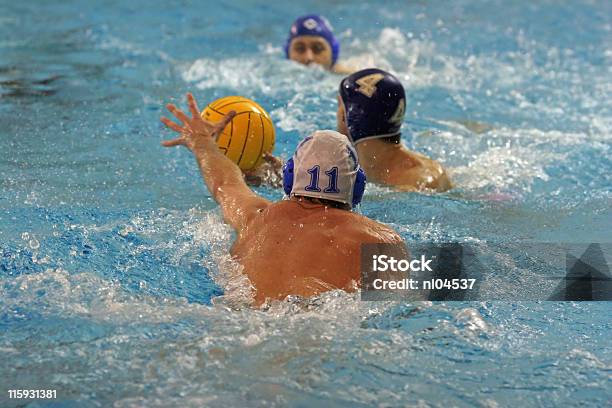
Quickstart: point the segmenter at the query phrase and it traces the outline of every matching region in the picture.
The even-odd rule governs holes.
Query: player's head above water
[[[346,134],[355,144],[367,139],[382,138],[399,144],[400,129],[404,116],[406,104],[405,90],[399,80],[391,74],[379,69],[372,68],[359,71],[348,76],[341,81],[339,89],[339,104],[337,116],[339,132]]]
[[[365,188],[366,180],[365,174],[359,165],[356,152],[346,137],[336,131],[328,130],[322,130],[313,133],[300,142],[292,158],[287,161],[283,168],[283,185],[285,193],[289,196],[301,196],[326,200],[354,207],[360,202]]]
[[[285,50],[287,58],[307,65],[311,63],[319,64],[327,68],[331,68],[337,62],[339,51],[339,44],[333,33],[332,28],[328,21],[324,17],[317,15],[305,15],[295,20],[291,27],[289,35],[285,45]]]

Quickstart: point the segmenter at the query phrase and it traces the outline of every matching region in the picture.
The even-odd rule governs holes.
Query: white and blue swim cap
[[[300,142],[292,158],[287,161],[283,168],[283,185],[285,193],[291,197],[297,195],[334,201],[355,206],[360,202],[365,188],[366,180],[365,174],[359,165],[356,152],[347,137],[333,130],[322,130],[313,133]]]

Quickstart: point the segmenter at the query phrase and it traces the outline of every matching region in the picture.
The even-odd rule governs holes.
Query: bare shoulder
[[[439,161],[432,159],[427,159],[424,174],[428,181],[425,187],[432,190],[440,192],[446,191],[452,188],[452,184],[449,177],[447,172]]]
[[[395,230],[388,226],[372,219],[356,213],[350,213],[351,215],[349,222],[355,232],[363,242],[390,243],[401,243],[404,241],[401,237]]]
[[[371,243],[399,243],[403,242],[398,233],[388,226],[354,212],[334,208],[306,209],[289,200],[273,203],[260,210],[258,219],[260,224],[269,227],[273,225],[284,228],[294,229],[296,225],[300,225],[300,233],[310,232],[315,235],[334,236],[356,242]]]
[[[354,68],[349,66],[342,63],[337,63],[331,68],[332,72],[333,72],[337,74],[348,75],[352,74],[352,73],[357,71],[358,70]]]
[[[397,186],[400,191],[415,191],[430,190],[442,192],[453,187],[446,171],[440,162],[416,152],[410,151],[406,149],[405,152],[416,165],[402,172],[397,172],[397,178],[390,181]]]

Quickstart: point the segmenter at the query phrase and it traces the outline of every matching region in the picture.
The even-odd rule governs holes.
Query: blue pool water
[[[8,389],[57,389],[56,406],[372,406],[604,406],[612,400],[612,302],[463,302],[369,303],[344,293],[328,293],[307,310],[287,302],[262,312],[244,307],[248,286],[227,253],[232,239],[187,150],[161,148],[158,142],[170,136],[157,121],[167,101],[182,102],[189,89],[203,102],[234,93],[255,99],[271,113],[277,132],[276,154],[288,158],[299,139],[315,129],[335,127],[337,76],[284,61],[281,46],[293,17],[309,12],[323,12],[331,21],[342,44],[341,58],[358,67],[375,65],[393,72],[403,81],[409,98],[403,137],[411,148],[442,160],[458,187],[441,195],[405,194],[369,185],[360,211],[393,227],[410,243],[464,241],[496,255],[481,296],[504,296],[520,277],[526,291],[542,290],[539,272],[491,248],[500,243],[543,242],[612,242],[612,153],[612,3],[603,1],[525,1],[383,2],[367,4],[316,1],[301,5],[278,1],[195,2],[113,1],[19,2],[0,0],[0,172],[0,406],[16,406],[25,402],[8,399]],[[260,187],[259,194],[280,200],[280,191]]]

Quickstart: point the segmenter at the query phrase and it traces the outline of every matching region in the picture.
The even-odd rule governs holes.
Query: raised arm
[[[267,200],[258,196],[246,185],[241,171],[238,166],[223,154],[216,145],[215,140],[225,127],[235,116],[235,112],[231,112],[218,123],[213,123],[206,121],[202,118],[193,95],[189,93],[187,97],[192,117],[190,118],[173,104],[168,104],[167,109],[181,122],[182,126],[165,117],[160,118],[163,124],[181,135],[177,138],[162,142],[164,146],[169,147],[181,145],[186,146],[194,154],[207,187],[223,211],[224,220],[229,224],[240,234],[242,230],[259,211],[271,203]]]

